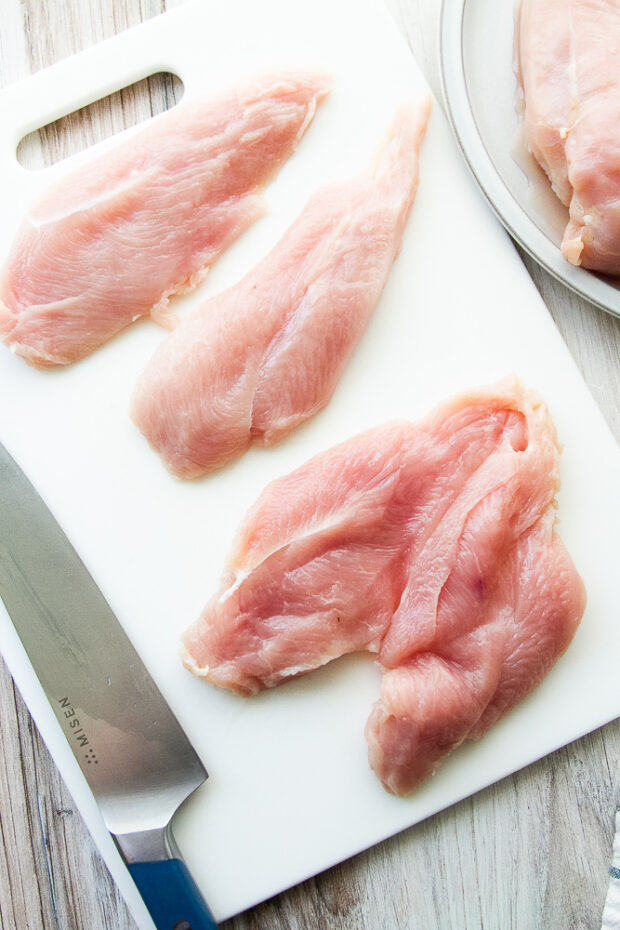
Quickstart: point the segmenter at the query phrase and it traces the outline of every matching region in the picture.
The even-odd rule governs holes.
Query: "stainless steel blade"
[[[144,855],[144,844],[160,837],[180,803],[204,781],[207,773],[189,741],[92,578],[49,509],[6,450],[0,444],[0,594],[37,675],[101,809],[108,829],[114,836],[133,835],[134,859]],[[131,843],[125,842],[125,853],[132,859]]]

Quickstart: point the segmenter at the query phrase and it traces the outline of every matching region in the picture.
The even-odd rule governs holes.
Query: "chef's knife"
[[[41,684],[101,810],[106,823],[158,930],[214,930],[215,922],[178,851],[171,830],[171,820],[179,805],[208,777],[204,767],[97,586],[43,500],[0,443],[0,594]]]

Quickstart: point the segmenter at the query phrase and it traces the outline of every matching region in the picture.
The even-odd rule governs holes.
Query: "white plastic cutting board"
[[[149,321],[138,324],[84,362],[60,371],[39,372],[5,350],[0,351],[0,436],[58,516],[204,760],[212,777],[177,817],[176,834],[193,873],[219,921],[428,816],[620,714],[620,645],[618,561],[620,550],[620,453],[512,245],[479,195],[462,164],[439,106],[435,105],[422,155],[420,188],[404,244],[377,311],[329,407],[277,449],[253,451],[226,470],[200,481],[185,484],[170,477],[127,416],[128,399],[138,375],[165,333]],[[587,612],[572,647],[536,692],[477,745],[456,750],[442,769],[406,801],[387,795],[367,766],[363,726],[378,691],[379,676],[368,656],[352,656],[296,682],[248,700],[220,691],[186,673],[177,658],[177,640],[216,586],[236,525],[267,482],[319,451],[367,427],[397,416],[417,417],[453,393],[514,372],[542,393],[551,407],[564,447],[559,515],[561,533],[585,581],[589,596]],[[89,152],[38,174],[21,170],[14,157],[15,144],[27,131],[154,71],[169,69],[183,78],[187,95],[223,88],[251,73],[284,65],[321,65],[334,71],[334,89],[296,152],[267,191],[268,213],[230,249],[195,296],[177,303],[182,311],[235,281],[270,249],[319,184],[366,169],[399,102],[424,91],[424,81],[380,0],[316,0],[305,8],[288,0],[196,0],[4,91],[0,97],[0,190],[3,207],[0,252],[5,253],[28,199]],[[1,614],[0,645],[37,722],[141,928],[152,926],[123,868],[5,613]]]

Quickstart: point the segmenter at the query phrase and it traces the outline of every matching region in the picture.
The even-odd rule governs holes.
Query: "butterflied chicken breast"
[[[86,356],[136,319],[151,314],[157,321],[172,324],[167,308],[169,296],[191,289],[222,252],[262,213],[261,189],[295,149],[331,84],[330,76],[317,72],[294,72],[263,76],[217,99],[191,99],[164,114],[112,150],[63,178],[31,206],[14,242],[0,278],[0,336],[16,352],[37,366],[68,364]]]
[[[559,485],[557,438],[549,413],[539,398],[513,379],[453,400],[416,425],[402,420],[375,428],[313,458],[305,465],[269,485],[242,523],[221,587],[183,637],[187,668],[217,685],[247,696],[307,672],[349,652],[364,650],[376,654],[383,674],[381,695],[365,727],[371,765],[388,791],[406,795],[430,774],[446,754],[467,739],[476,739],[539,683],[573,638],[585,606],[584,586],[555,530],[555,495]]]
[[[377,303],[397,254],[418,184],[418,154],[428,118],[429,100],[415,106],[403,106],[397,112],[387,140],[372,171],[363,176],[319,190],[275,248],[235,286],[209,300],[164,340],[137,384],[132,403],[132,417],[173,474],[191,478],[217,468],[246,451],[252,442],[271,445],[326,405]]]
[[[617,0],[523,0],[520,13],[518,43],[519,65],[525,105],[524,116],[526,137],[531,151],[548,175],[556,195],[570,209],[561,249],[569,262],[593,270],[616,275],[620,273],[620,74],[620,5]]]

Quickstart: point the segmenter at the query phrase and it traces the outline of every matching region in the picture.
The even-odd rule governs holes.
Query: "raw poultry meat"
[[[477,739],[503,714],[531,691],[569,645],[586,605],[583,585],[555,529],[555,495],[559,485],[557,438],[547,409],[536,395],[511,378],[495,386],[452,400],[415,425],[401,420],[368,431],[316,457],[292,473],[271,483],[243,520],[221,587],[183,637],[186,667],[220,686],[247,696],[307,672],[351,651],[366,650],[376,654],[383,673],[381,695],[365,727],[371,766],[389,791],[405,795],[430,774],[447,753],[466,739]]]
[[[569,209],[569,220],[563,237],[562,250],[569,262],[589,269],[612,274],[620,274],[620,70],[620,3],[616,0],[523,0],[520,13],[518,53],[525,108],[524,119],[526,137],[530,149],[549,177],[556,195]]]
[[[262,213],[261,189],[295,149],[332,81],[325,73],[307,71],[266,75],[216,99],[193,98],[164,114],[107,153],[62,178],[31,207],[18,232],[0,280],[0,335],[13,350],[35,365],[67,364],[83,358],[138,318],[149,315],[165,325],[175,322],[167,308],[170,295],[192,289],[222,252]]]
[[[275,248],[236,285],[205,303],[164,340],[137,384],[131,408],[134,420],[173,474],[190,478],[219,467],[246,451],[252,442],[271,445],[326,405],[375,307],[399,248],[417,187],[419,149],[428,119],[429,102],[426,98],[417,106],[404,106],[398,110],[387,141],[370,173],[346,182],[332,185],[317,192]]]

